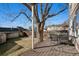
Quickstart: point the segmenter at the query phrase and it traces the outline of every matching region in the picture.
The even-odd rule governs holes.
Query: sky
[[[25,28],[29,28],[30,25],[31,27],[31,22],[29,21],[28,20],[26,16],[22,14],[17,18],[15,18],[17,19],[13,22],[10,21],[13,20],[16,15],[18,15],[21,10],[27,11],[25,12],[29,15],[31,15],[31,11],[27,10],[29,9],[22,4],[20,3],[0,3],[0,27],[15,27],[20,26]],[[61,24],[65,21],[68,20],[68,9],[65,10],[65,11],[56,16],[50,18],[46,20],[45,25],[46,26],[54,24]],[[64,8],[65,4],[61,3],[54,3],[51,9],[50,13],[56,13],[62,8]],[[40,8],[38,5],[38,11],[40,12]],[[40,15],[40,13],[38,14]],[[39,16],[39,17],[40,17],[41,16]]]

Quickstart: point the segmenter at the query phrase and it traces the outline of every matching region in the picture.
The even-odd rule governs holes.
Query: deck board
[[[50,45],[50,40],[45,40],[45,41],[40,43],[36,45],[34,50],[30,50],[26,52],[25,52],[20,56],[75,56],[79,55],[79,54],[76,50],[74,46],[71,46],[67,44],[66,45],[64,44],[54,45]]]

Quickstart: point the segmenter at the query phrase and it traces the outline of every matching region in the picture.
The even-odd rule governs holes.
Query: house
[[[2,43],[6,42],[7,39],[19,37],[24,36],[28,37],[29,36],[28,32],[29,34],[29,30],[25,29],[21,27],[14,28],[10,28],[0,27],[0,43]]]
[[[59,30],[68,30],[68,26],[64,25],[52,25],[47,27],[47,31]]]
[[[63,24],[56,25],[52,25],[47,27],[47,31],[58,30],[68,30],[68,23],[64,22]]]

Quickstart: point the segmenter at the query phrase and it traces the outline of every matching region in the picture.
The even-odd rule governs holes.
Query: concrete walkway
[[[50,40],[45,40],[45,41],[40,43],[36,45],[34,50],[30,50],[25,52],[22,54],[20,55],[23,56],[75,56],[79,55],[79,53],[76,51],[74,46],[71,46],[67,44],[61,44],[55,45],[57,44],[51,44]],[[53,43],[53,42],[52,41],[52,43]]]

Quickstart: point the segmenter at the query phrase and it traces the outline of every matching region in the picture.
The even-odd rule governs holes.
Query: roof
[[[0,32],[9,32],[14,31],[18,31],[18,29],[16,28],[10,28],[0,27]]]
[[[57,25],[51,25],[47,27],[51,27],[53,26],[56,27],[54,26],[59,27],[62,25],[61,24]]]
[[[0,27],[0,32],[15,32],[19,30],[19,29],[25,31],[29,31],[27,29],[21,28],[12,28]]]
[[[61,25],[64,27],[68,27],[69,26],[68,21],[66,21]]]

